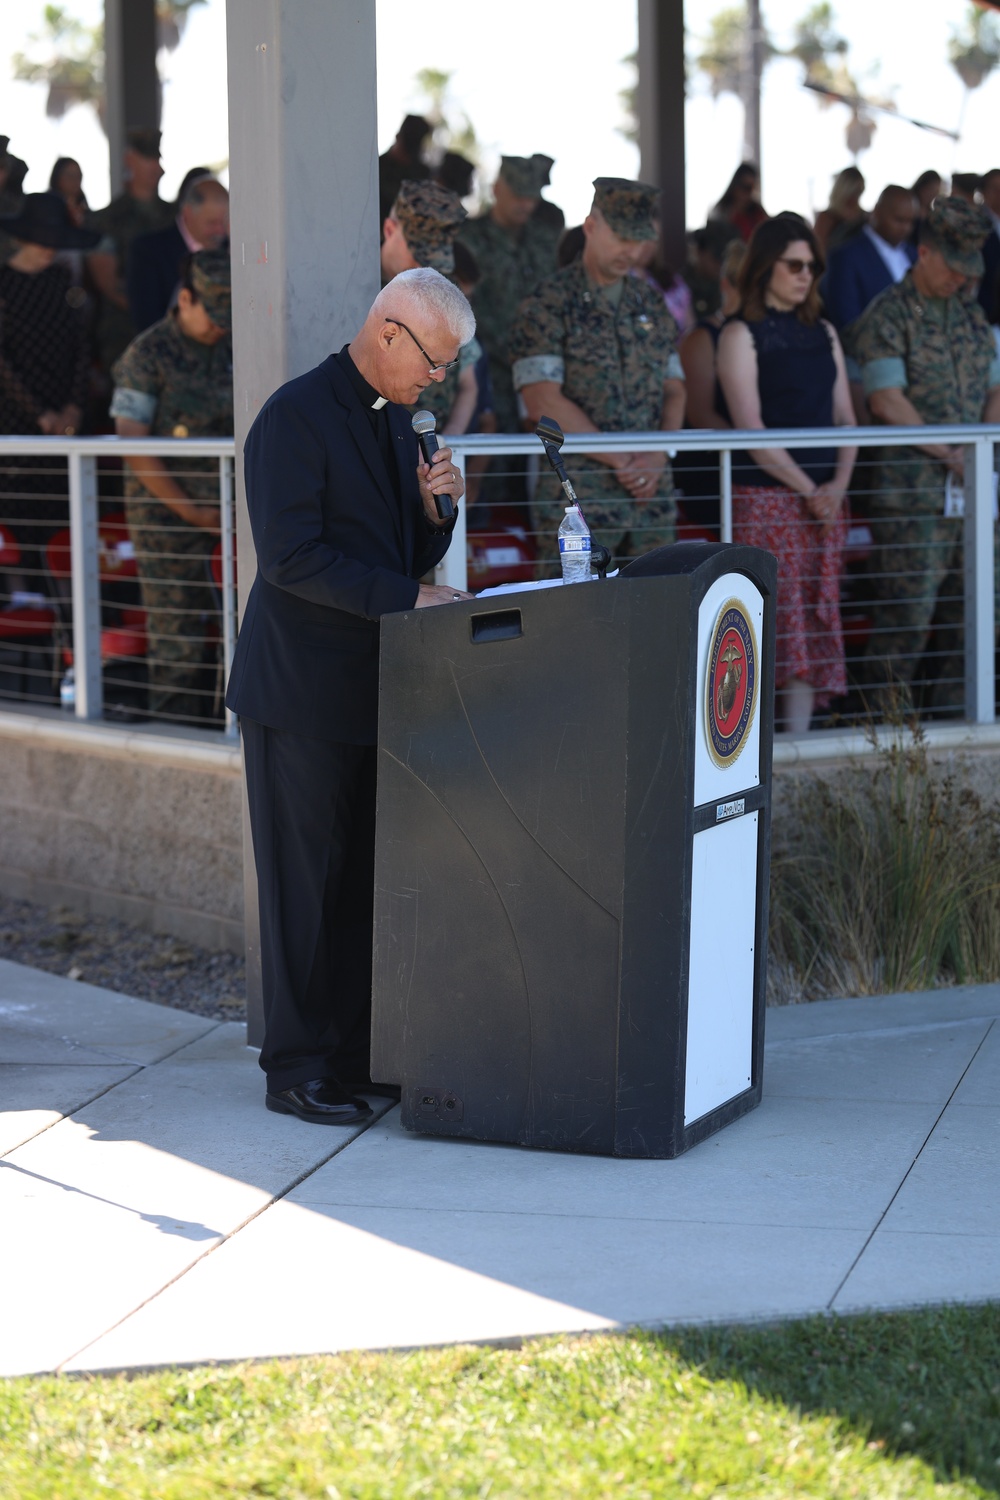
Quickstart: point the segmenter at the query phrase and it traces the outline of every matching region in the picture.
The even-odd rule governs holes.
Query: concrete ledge
[[[813,731],[799,736],[783,735],[775,737],[773,761],[775,769],[803,766],[842,766],[851,760],[867,758],[888,748],[900,737],[900,731],[892,726],[879,726],[870,732],[854,729]],[[976,725],[964,723],[930,724],[923,726],[923,739],[929,750],[936,753],[992,751],[1000,750],[1000,723]]]
[[[239,746],[213,733],[80,722],[45,712],[0,711],[0,890],[12,898],[67,906],[84,914],[118,918],[152,931],[166,932],[206,948],[243,951],[242,795]]]
[[[0,738],[14,738],[22,742],[51,748],[155,763],[186,769],[201,769],[238,776],[241,768],[241,754],[238,741],[228,740],[214,732],[172,728],[162,725],[121,727],[102,722],[78,720],[56,710],[23,712],[11,706],[0,711]]]
[[[243,955],[245,947],[244,924],[238,920],[178,904],[41,876],[33,871],[0,866],[0,894],[9,898],[48,907],[63,907],[86,916],[116,919],[149,932],[169,934],[197,947]]]

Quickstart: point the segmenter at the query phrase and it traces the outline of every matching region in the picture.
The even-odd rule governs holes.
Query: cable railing
[[[153,721],[235,735],[235,719],[224,709],[223,694],[237,636],[233,439],[48,438],[1,436],[0,441],[0,700],[42,706],[58,704],[78,720]],[[173,479],[212,497],[204,529],[186,524],[164,506],[140,495],[124,460],[138,456],[168,459]]]
[[[995,533],[998,424],[906,428],[866,427],[748,431],[725,430],[567,435],[562,453],[595,533],[621,562],[643,550],[655,528],[643,527],[644,501],[633,502],[627,517],[633,524],[620,549],[622,517],[609,535],[599,499],[588,503],[586,456],[597,453],[666,453],[673,464],[678,540],[712,539],[770,546],[774,530],[754,510],[761,502],[741,491],[734,455],[748,450],[858,447],[859,453],[848,495],[836,580],[846,673],[842,691],[819,692],[812,728],[847,728],[900,717],[993,724],[996,700],[996,576]],[[449,441],[463,470],[482,472],[481,499],[492,481],[502,494],[524,493],[525,526],[506,525],[512,546],[503,548],[503,528],[487,528],[498,552],[521,550],[520,578],[556,576],[558,563],[553,541],[564,503],[551,484],[537,438],[527,434],[453,437]],[[465,588],[471,557],[474,589],[486,581],[475,544],[478,502],[461,510],[458,522],[474,540],[458,534],[438,571],[438,581]],[[830,592],[828,557],[801,579],[805,596],[820,597],[822,622],[814,624],[810,644],[821,665],[840,649],[828,639],[836,620],[821,604]],[[945,471],[916,450],[920,444],[959,446],[964,454],[964,483],[951,487],[946,515]],[[928,463],[941,477],[927,484]],[[778,660],[784,652],[779,615]],[[779,553],[779,593],[785,558]],[[792,526],[814,525],[799,518]]]
[[[236,641],[237,611],[233,440],[4,437],[0,438],[0,708],[9,703],[60,705],[78,721],[172,722],[178,734],[192,728],[237,732],[221,700]],[[996,473],[1000,426],[956,426],[907,429],[874,427],[757,432],[701,431],[568,435],[562,452],[587,511],[588,454],[666,452],[673,466],[678,540],[715,539],[757,542],[764,537],[734,474],[734,454],[750,449],[856,446],[859,450],[831,586],[829,558],[800,579],[807,596],[837,594],[847,678],[819,696],[812,729],[850,729],[899,712],[975,725],[996,723]],[[533,434],[449,438],[470,487],[450,550],[436,572],[437,581],[469,590],[557,576],[554,538],[563,509]],[[218,507],[218,524],[202,532],[161,509],[157,519],[137,501],[124,460],[139,455],[167,459],[182,486],[187,470]],[[627,502],[627,528],[608,532],[600,505],[591,525],[621,561],[659,539],[663,520],[655,502]],[[958,445],[965,455],[964,483],[952,488],[944,514],[944,470],[930,492],[920,443]],[[827,623],[815,628],[811,645],[834,658],[841,649]]]

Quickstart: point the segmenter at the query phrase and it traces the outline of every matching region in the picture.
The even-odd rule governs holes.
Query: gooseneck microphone
[[[561,427],[555,420],[542,415],[536,427],[535,434],[541,442],[549,463],[556,475],[570,505],[575,505],[586,524],[586,519],[572,483],[569,478],[560,452],[565,438]],[[591,542],[591,566],[601,579],[605,579],[612,560],[610,551],[603,545]]]
[[[417,438],[424,461],[429,464],[434,463],[434,457],[440,447],[436,434],[436,418],[432,412],[422,408],[412,416],[412,426]],[[448,520],[454,516],[455,508],[450,496],[446,494],[435,494],[434,499],[439,518],[443,521]]]

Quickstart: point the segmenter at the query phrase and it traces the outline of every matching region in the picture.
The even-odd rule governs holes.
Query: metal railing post
[[[95,457],[72,452],[68,455],[71,547],[71,575],[75,713],[78,718],[93,720],[102,718],[103,706],[101,663],[101,617],[99,571],[98,507]]]
[[[466,504],[463,499],[458,508],[458,514],[449,549],[441,563],[435,568],[435,583],[466,592],[468,584]],[[465,479],[466,457],[462,450],[453,448],[453,462]]]
[[[732,531],[732,451],[728,448],[721,451],[719,455],[720,481],[720,540],[725,543],[731,543],[733,538]]]
[[[976,724],[993,723],[995,718],[995,670],[994,525],[993,446],[989,438],[980,438],[965,447],[964,586],[966,718]]]
[[[221,563],[222,569],[223,659],[224,678],[223,691],[228,683],[235,649],[237,630],[237,598],[235,584],[235,563],[233,497],[233,460],[223,455],[219,460]],[[238,732],[235,713],[225,708],[225,733],[234,738]]]

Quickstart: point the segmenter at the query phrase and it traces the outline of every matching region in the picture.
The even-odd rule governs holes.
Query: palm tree
[[[759,101],[762,70],[776,53],[760,15],[759,0],[745,0],[745,2],[724,8],[710,19],[707,33],[695,62],[709,80],[712,97],[717,98],[723,93],[735,94],[744,105],[744,136],[743,157],[759,165],[760,151]]]
[[[970,5],[962,27],[953,29],[948,46],[948,59],[962,81],[964,90],[957,128],[957,133],[960,138],[971,92],[980,86],[1000,62],[1000,25],[995,15],[987,13],[975,5]]]
[[[47,85],[46,114],[51,118],[60,118],[74,105],[82,103],[92,106],[105,130],[104,25],[88,26],[72,15],[64,5],[48,4],[44,7],[42,30],[28,37],[29,52],[17,52],[12,56],[13,76],[16,80]],[[179,44],[191,9],[206,0],[157,0],[156,10],[158,46],[172,52]]]

